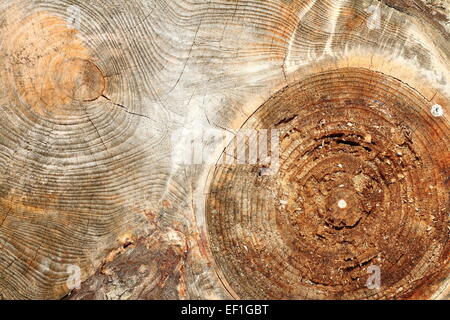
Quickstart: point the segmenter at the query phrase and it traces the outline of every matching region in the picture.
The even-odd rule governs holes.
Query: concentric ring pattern
[[[362,68],[345,68],[319,73],[289,86],[274,95],[249,118],[242,129],[277,129],[279,134],[279,171],[271,176],[261,175],[257,165],[219,165],[213,171],[206,202],[208,234],[212,252],[220,275],[238,298],[288,299],[393,298],[429,297],[448,270],[449,159],[450,129],[445,117],[432,117],[429,101],[400,80]],[[373,270],[379,270],[379,287],[372,284]]]
[[[153,119],[163,118],[163,111],[156,115],[148,101],[150,94],[134,84],[142,81],[140,72],[128,72],[130,57],[123,54],[134,39],[115,24],[119,13],[98,5],[81,4],[77,7],[80,13],[78,26],[71,23],[70,2],[47,2],[15,1],[2,3],[0,14],[1,41],[0,70],[0,299],[53,299],[62,297],[69,292],[69,278],[73,267],[78,267],[83,281],[100,265],[105,253],[118,246],[147,221],[143,212],[148,207],[148,196],[165,187],[162,176],[153,163],[169,157],[169,151],[159,148],[157,153],[153,151],[163,137],[165,124]],[[119,51],[116,39],[124,39],[122,46]],[[144,46],[148,42],[139,38],[139,42]],[[135,59],[144,50],[136,50]],[[142,66],[142,74],[148,73]]]

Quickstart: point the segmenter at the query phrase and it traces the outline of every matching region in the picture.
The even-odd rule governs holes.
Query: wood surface
[[[9,299],[343,299],[449,299],[450,37],[450,2],[446,0],[189,0],[105,0],[2,0],[0,10],[0,298]],[[269,175],[261,174],[261,165],[225,163],[233,147],[204,143],[213,164],[189,164],[185,136],[205,128],[226,134],[271,129],[279,133],[279,167]],[[366,284],[370,264],[381,268],[381,288],[369,289]],[[70,286],[73,266],[80,269],[81,288]]]

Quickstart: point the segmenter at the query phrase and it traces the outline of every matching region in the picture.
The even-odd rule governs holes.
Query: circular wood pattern
[[[0,5],[0,299],[221,299],[242,298],[449,298],[448,251],[448,211],[450,83],[450,8],[445,1],[413,0],[225,0],[205,1],[177,0],[1,0]],[[189,163],[189,133],[202,134],[204,129],[228,134],[240,129],[277,129],[280,137],[280,167],[275,175],[260,175],[262,169],[253,165],[219,166],[214,170],[206,163]],[[371,265],[381,268],[381,289],[370,289],[365,287]],[[201,141],[213,163],[224,149],[212,141]],[[74,269],[82,288],[73,289]]]
[[[0,297],[20,299],[52,299],[62,297],[69,292],[68,282],[75,267],[84,279],[95,270],[110,251],[140,233],[131,230],[148,222],[143,211],[149,209],[144,200],[149,192],[163,184],[151,165],[152,159],[167,157],[168,152],[163,150],[149,157],[146,153],[162,138],[165,123],[156,124],[143,108],[152,108],[137,96],[141,94],[136,90],[128,90],[140,73],[124,76],[121,69],[127,67],[122,56],[115,53],[111,38],[122,37],[121,30],[109,33],[107,37],[99,36],[101,31],[87,13],[94,15],[104,8],[80,6],[84,13],[78,30],[68,22],[68,5],[45,3],[37,8],[33,2],[23,1],[8,4],[1,8],[2,32],[0,63],[0,103],[1,107],[0,158]],[[104,26],[113,26],[105,21]]]
[[[448,239],[449,182],[446,176],[450,158],[450,129],[448,123],[430,113],[430,102],[399,80],[379,73],[357,68],[344,68],[316,74],[286,87],[274,95],[249,118],[242,129],[258,129],[271,128],[279,131],[280,166],[276,175],[260,176],[257,165],[220,165],[214,169],[207,200],[207,214],[208,234],[217,267],[238,298],[258,299],[311,298],[315,299],[368,298],[428,298],[448,271],[449,244]],[[367,288],[368,266],[380,267],[381,288]]]
[[[40,115],[51,114],[69,114],[74,102],[92,101],[100,97],[105,89],[105,78],[100,70],[91,59],[88,48],[77,37],[77,31],[70,28],[63,19],[42,12],[29,15],[21,21],[15,21],[8,30],[11,34],[3,49],[8,53],[8,84],[13,86],[10,91],[15,93],[23,104],[29,106],[32,111]]]

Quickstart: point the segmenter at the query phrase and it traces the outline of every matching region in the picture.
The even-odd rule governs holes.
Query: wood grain
[[[448,230],[450,75],[449,1],[354,0],[232,0],[198,1],[132,0],[128,1],[58,0],[7,0],[0,2],[0,297],[7,299],[189,299],[263,298],[448,299],[449,251]],[[206,128],[229,134],[239,130],[276,128],[289,131],[280,141],[281,168],[276,175],[258,178],[259,165],[235,165],[179,164],[173,154],[183,157],[185,146],[175,133]],[[367,266],[376,262],[381,266],[381,290],[366,289]],[[81,269],[81,289],[68,288],[69,267],[74,265]],[[318,196],[315,192],[329,193],[333,179],[355,184],[338,194]],[[213,146],[208,154],[217,161],[223,156],[223,145]],[[336,202],[346,198],[346,212],[337,211]],[[436,118],[430,111],[437,104],[444,114]],[[282,209],[279,200],[288,201]],[[324,149],[313,149],[320,142]],[[300,207],[305,215],[296,216]]]

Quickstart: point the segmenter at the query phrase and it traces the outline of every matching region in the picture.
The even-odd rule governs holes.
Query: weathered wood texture
[[[0,9],[0,298],[32,299],[85,298],[107,299],[340,298],[403,298],[448,299],[449,260],[450,74],[450,5],[449,1],[409,0],[188,1],[140,0],[119,1],[67,0],[3,0]],[[280,167],[276,174],[261,177],[259,165],[191,165],[174,162],[174,154],[183,157],[184,143],[173,133],[205,127],[228,132],[239,129],[280,129]],[[367,266],[373,264],[381,267],[381,289],[366,288]],[[80,268],[82,283],[79,291],[67,286],[73,265]],[[220,145],[209,153],[216,160],[227,155]]]

